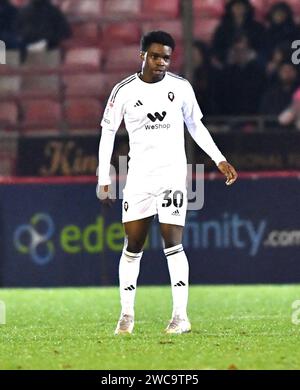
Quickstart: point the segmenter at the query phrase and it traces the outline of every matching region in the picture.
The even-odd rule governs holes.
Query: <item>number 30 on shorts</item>
[[[183,206],[183,192],[179,190],[177,190],[173,192],[172,190],[168,190],[164,191],[165,196],[164,197],[164,203],[162,203],[162,207],[168,207],[172,205],[172,204],[177,208],[179,208]]]

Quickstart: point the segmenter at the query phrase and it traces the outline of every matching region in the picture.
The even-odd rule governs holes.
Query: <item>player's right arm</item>
[[[113,89],[108,100],[101,123],[102,130],[98,154],[98,167],[97,172],[98,180],[96,192],[98,198],[105,203],[111,204],[112,200],[110,197],[110,187],[111,183],[110,172],[110,164],[114,146],[115,136],[122,120],[124,115],[124,106],[121,95],[118,91],[118,83]]]

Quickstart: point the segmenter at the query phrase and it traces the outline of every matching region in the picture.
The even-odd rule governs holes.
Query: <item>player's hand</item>
[[[109,185],[104,185],[104,186],[97,184],[96,191],[96,192],[98,198],[102,203],[111,207],[115,201],[116,200],[112,198],[110,187]]]
[[[226,161],[223,161],[218,164],[218,168],[220,171],[220,172],[224,174],[226,178],[226,185],[230,185],[234,183],[236,180],[238,176],[236,171],[234,167]]]

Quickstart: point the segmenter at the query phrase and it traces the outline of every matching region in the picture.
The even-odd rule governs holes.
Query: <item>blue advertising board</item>
[[[115,285],[118,281],[118,263],[123,244],[124,233],[121,221],[121,201],[117,201],[112,208],[103,207],[95,197],[95,183],[77,184],[0,184],[0,286],[82,286]],[[287,178],[241,179],[232,187],[225,186],[223,180],[205,180],[205,202],[202,211],[188,211],[184,237],[184,245],[190,264],[190,283],[289,283],[300,282],[300,182],[298,177]],[[139,284],[169,284],[167,265],[163,252],[158,223],[155,219],[150,230],[142,261]]]

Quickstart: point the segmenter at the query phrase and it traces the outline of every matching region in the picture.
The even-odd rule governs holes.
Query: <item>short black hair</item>
[[[152,31],[142,36],[140,45],[141,47],[141,51],[146,52],[152,43],[156,43],[171,47],[173,51],[175,48],[175,42],[172,36],[168,33],[163,31],[158,30],[156,31]]]

